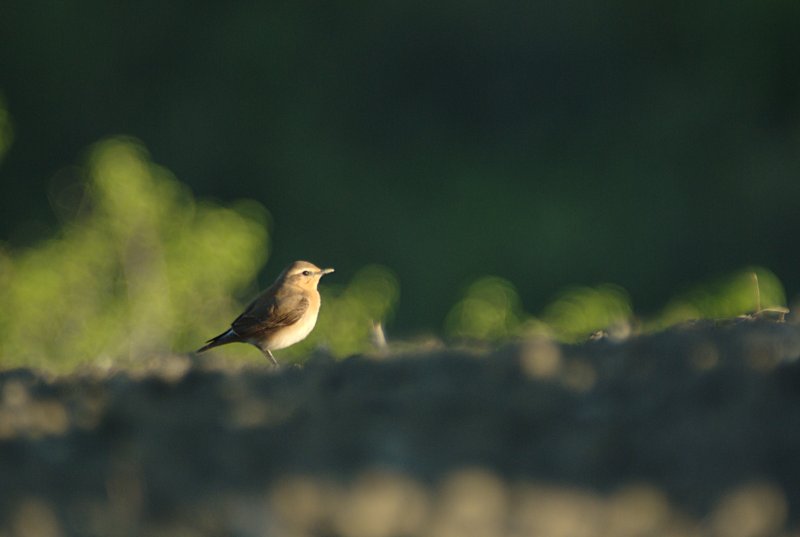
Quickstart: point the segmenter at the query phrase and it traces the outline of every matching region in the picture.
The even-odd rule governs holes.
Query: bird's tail
[[[208,340],[205,345],[195,351],[197,353],[201,353],[215,347],[229,343],[241,341],[240,337],[231,329],[230,329],[225,332],[214,337]]]

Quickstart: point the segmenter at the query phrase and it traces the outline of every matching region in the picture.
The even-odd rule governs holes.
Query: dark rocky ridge
[[[621,342],[604,340],[564,347],[545,340],[522,341],[491,352],[440,350],[375,359],[357,356],[337,363],[317,355],[302,369],[224,368],[173,356],[140,371],[82,372],[51,379],[28,369],[0,372],[0,534],[87,535],[456,535],[461,527],[484,528],[475,535],[641,535],[693,534],[770,535],[797,526],[800,500],[800,327],[792,324],[745,320],[722,325],[703,322]],[[589,529],[569,526],[569,520],[595,520]],[[541,512],[535,506],[556,505]]]

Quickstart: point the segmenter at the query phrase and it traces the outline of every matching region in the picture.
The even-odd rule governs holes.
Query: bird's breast
[[[303,316],[295,323],[289,326],[284,327],[271,333],[266,339],[265,343],[267,348],[271,350],[276,350],[288,347],[306,338],[313,329],[316,323],[319,311],[319,300],[313,302]]]

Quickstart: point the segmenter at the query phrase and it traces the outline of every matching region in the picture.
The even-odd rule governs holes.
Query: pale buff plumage
[[[259,348],[276,366],[278,364],[271,351],[288,347],[304,339],[313,329],[316,323],[320,307],[321,301],[317,286],[321,277],[334,271],[332,268],[322,269],[306,261],[296,261],[288,266],[278,277],[274,283],[254,300],[232,324],[230,329],[211,339],[196,352],[203,352],[211,348],[228,343],[239,342],[249,343]]]

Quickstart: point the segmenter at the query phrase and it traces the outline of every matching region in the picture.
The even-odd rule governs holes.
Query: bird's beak
[[[323,276],[334,272],[334,269],[332,268],[325,268],[320,271],[322,277]]]

